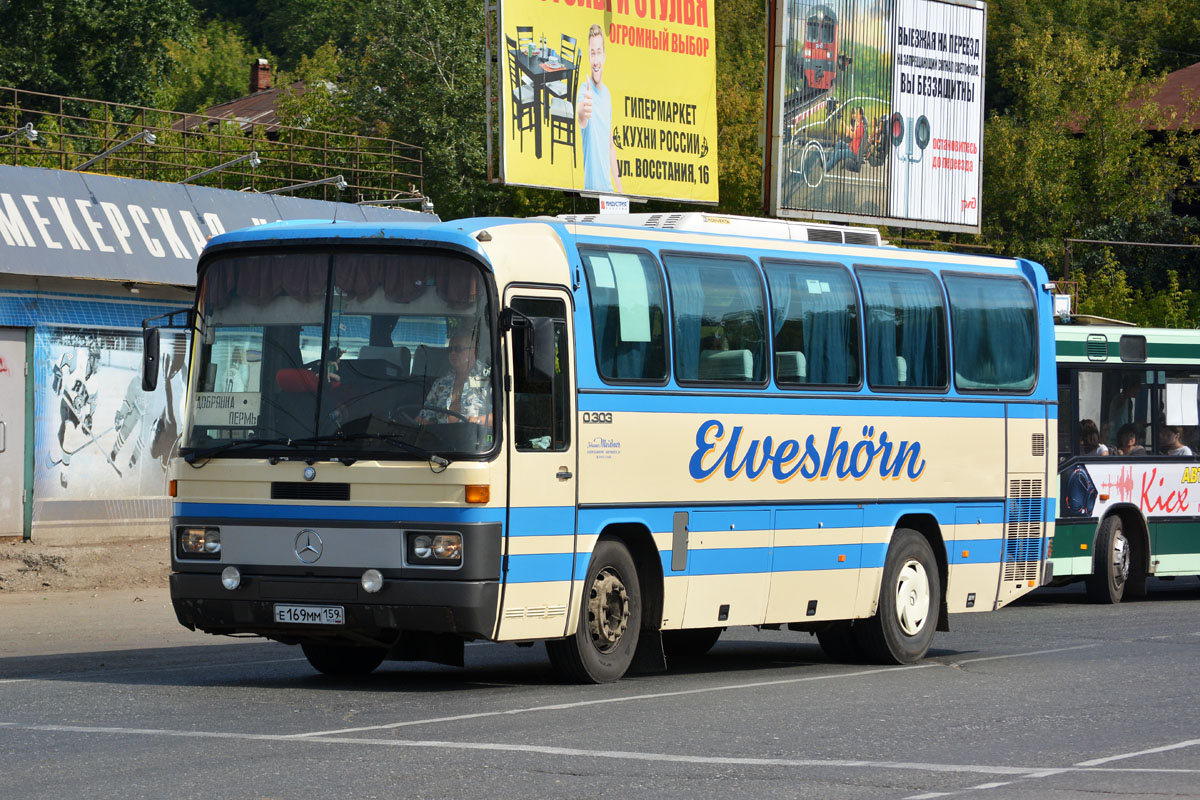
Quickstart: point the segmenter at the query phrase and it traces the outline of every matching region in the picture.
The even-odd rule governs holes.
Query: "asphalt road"
[[[181,629],[162,597],[38,598],[0,608],[0,798],[79,797],[162,798],[542,798],[1047,798],[1200,798],[1200,581],[1152,581],[1150,598],[1113,607],[1088,605],[1079,587],[1040,592],[995,614],[957,615],[924,662],[907,668],[832,664],[807,634],[730,629],[709,655],[660,674],[593,688],[559,684],[542,649],[489,644],[469,646],[466,669],[389,661],[365,681],[340,681],[316,675],[297,649],[257,640],[216,639]]]

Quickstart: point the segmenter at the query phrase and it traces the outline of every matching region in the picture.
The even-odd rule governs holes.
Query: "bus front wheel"
[[[546,647],[551,663],[559,673],[570,680],[581,683],[603,683],[615,681],[624,675],[631,663],[637,646],[641,623],[641,597],[635,565],[625,545],[615,539],[601,539],[594,550],[585,581],[580,616],[575,633],[563,639],[546,641]]]
[[[311,666],[323,674],[338,677],[350,677],[367,675],[376,669],[383,661],[387,651],[383,648],[352,646],[341,646],[304,643],[302,649]]]
[[[1085,581],[1087,596],[1093,603],[1112,604],[1121,602],[1130,573],[1131,560],[1130,543],[1124,532],[1123,526],[1120,516],[1112,515],[1104,519],[1096,538],[1093,572]]]
[[[917,531],[902,528],[895,530],[885,561],[878,605],[874,617],[854,623],[852,630],[865,655],[873,661],[888,664],[911,664],[923,658],[931,644],[941,603],[941,589],[937,562],[928,541]]]

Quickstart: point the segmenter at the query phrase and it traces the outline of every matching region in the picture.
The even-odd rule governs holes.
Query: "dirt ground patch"
[[[170,570],[169,544],[163,536],[151,539],[115,541],[104,545],[41,545],[32,542],[14,541],[0,543],[0,593],[134,589],[167,587]]]

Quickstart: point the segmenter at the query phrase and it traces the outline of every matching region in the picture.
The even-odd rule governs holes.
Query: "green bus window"
[[[972,275],[946,274],[944,279],[950,304],[956,388],[965,391],[1028,391],[1033,387],[1037,374],[1038,350],[1035,301],[1029,286],[1021,279]]]
[[[865,306],[868,377],[871,386],[878,388],[924,389],[944,389],[948,383],[945,307],[940,284],[931,273],[868,269],[858,270]]]
[[[760,277],[754,264],[748,260],[698,256],[664,255],[671,291],[676,374],[680,381],[762,383],[766,377],[765,305]]]
[[[598,372],[603,379],[610,380],[662,383],[666,380],[667,370],[662,277],[655,260],[647,254],[617,251],[584,250],[581,254],[589,287]]]
[[[858,303],[852,278],[845,269],[837,266],[774,261],[764,261],[772,308],[772,326],[774,338],[776,379],[781,386],[814,385],[854,386],[860,383]]]

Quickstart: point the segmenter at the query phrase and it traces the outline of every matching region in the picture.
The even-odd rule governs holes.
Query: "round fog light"
[[[221,581],[223,586],[228,590],[235,590],[240,586],[241,580],[241,574],[237,567],[229,566],[224,569],[221,574]]]
[[[383,582],[383,577],[379,570],[375,569],[368,569],[361,575],[361,587],[368,593],[376,593],[382,588]]]

